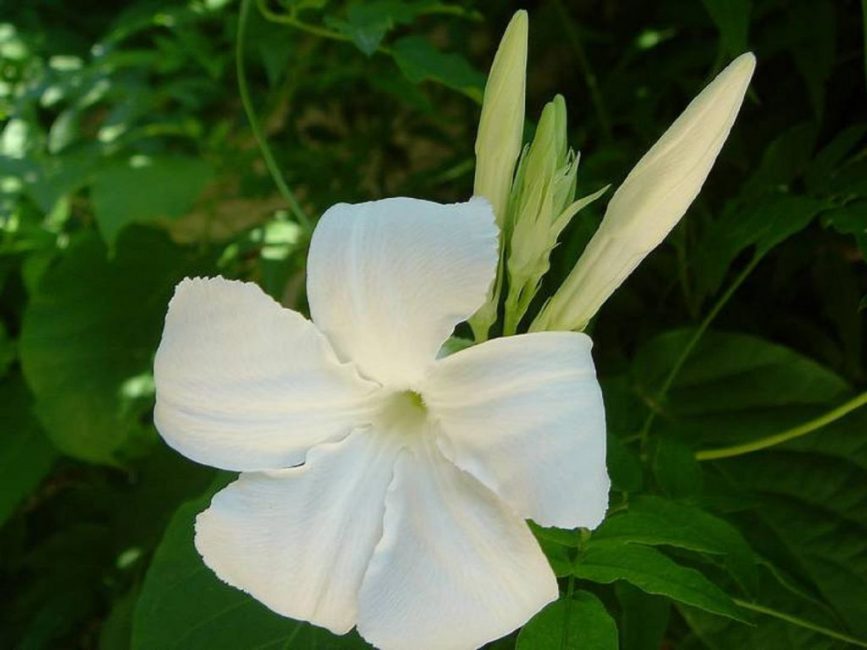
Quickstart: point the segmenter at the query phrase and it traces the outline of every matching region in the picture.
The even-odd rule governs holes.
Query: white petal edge
[[[305,466],[267,473],[243,473],[238,480],[215,495],[209,508],[197,516],[195,544],[205,563],[225,582],[248,593],[279,614],[322,626],[339,635],[347,632],[356,624],[358,591],[371,554],[381,535],[385,496],[398,449],[391,439],[361,429],[339,442],[313,448]]]
[[[410,198],[393,198],[366,203],[333,205],[322,217],[313,235],[308,261],[308,294],[313,322],[327,335],[341,359],[353,361],[364,375],[395,389],[410,388],[418,382],[455,326],[473,313],[484,301],[497,264],[497,231],[489,202],[478,197],[464,203],[446,205]]]
[[[512,632],[559,595],[556,579],[545,557],[525,523],[482,485],[440,456],[431,443],[406,452],[396,462],[393,482],[387,493],[383,535],[374,552],[359,595],[358,632],[380,650],[402,650],[410,646],[430,650],[456,650],[477,647]]]
[[[592,342],[585,334],[566,332],[544,332],[496,339],[458,352],[439,361],[424,387],[424,399],[441,432],[439,443],[444,454],[461,468],[474,476],[523,516],[545,526],[596,528],[603,519],[607,508],[610,483],[606,468],[606,431],[604,405],[591,354]]]
[[[284,468],[302,463],[306,453],[313,445],[342,438],[364,419],[377,385],[362,379],[353,367],[339,362],[325,337],[298,313],[280,306],[255,284],[216,278],[186,279],[179,284],[170,303],[154,366],[156,391],[155,426],[167,443],[180,453],[200,463],[229,470],[244,471]]]

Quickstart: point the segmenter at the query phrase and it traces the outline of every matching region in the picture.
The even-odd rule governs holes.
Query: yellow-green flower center
[[[428,410],[421,393],[411,390],[405,390],[390,394],[384,400],[382,406],[377,415],[375,424],[384,429],[405,435],[414,433],[422,428],[427,418]]]

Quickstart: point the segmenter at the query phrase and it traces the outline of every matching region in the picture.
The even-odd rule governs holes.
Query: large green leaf
[[[671,602],[666,598],[647,594],[627,583],[621,582],[616,585],[615,590],[621,608],[620,625],[621,650],[660,650],[669,620],[671,607]],[[729,619],[721,619],[712,615],[706,615],[712,619],[726,620],[735,626]]]
[[[151,406],[152,386],[150,376],[152,357],[158,343],[167,304],[175,284],[186,275],[195,274],[203,268],[198,257],[171,244],[160,232],[140,228],[127,230],[118,242],[117,255],[109,260],[107,250],[94,235],[80,238],[65,252],[59,264],[46,271],[24,314],[20,345],[20,353],[25,376],[36,398],[35,411],[49,436],[61,451],[80,459],[101,463],[117,463],[116,452],[135,435],[148,431],[140,422]]]
[[[780,448],[719,462],[717,466],[735,484],[754,493],[759,500],[751,514],[773,529],[777,540],[798,561],[796,567],[803,579],[811,581],[819,593],[834,609],[850,632],[867,640],[867,414],[859,411],[832,426]]]
[[[764,573],[760,585],[764,605],[778,612],[804,622],[800,625],[772,616],[762,616],[752,625],[743,625],[687,606],[679,606],[678,609],[690,627],[706,647],[712,650],[730,650],[734,648],[741,650],[844,650],[853,648],[850,644],[837,640],[816,630],[815,626],[833,630],[839,623],[811,601],[801,598],[784,588],[771,576]]]
[[[314,650],[347,650],[369,648],[354,632],[341,638],[308,624],[279,616],[246,594],[223,583],[204,565],[193,544],[195,516],[207,507],[214,489],[203,496],[180,507],[171,521],[151,563],[134,613],[132,650],[257,650],[287,648],[302,648]],[[224,485],[228,480],[224,476],[216,487]]]
[[[590,543],[574,564],[573,572],[576,577],[599,583],[612,583],[622,580],[630,583],[648,593],[662,596],[737,620],[748,620],[744,612],[736,606],[729,596],[722,591],[697,570],[680,565],[662,553],[652,548],[636,544],[608,541],[595,542],[591,537]]]
[[[657,420],[658,429],[676,431],[694,442],[718,439],[731,441],[780,431],[845,398],[852,391],[848,384],[836,374],[812,360],[790,349],[750,335],[710,331],[705,334],[686,361],[668,393],[667,399],[659,406],[662,417]],[[695,331],[684,329],[663,333],[643,346],[633,362],[633,377],[638,394],[652,396],[656,394],[674,363]]]
[[[106,242],[113,245],[122,229],[132,223],[153,221],[158,218],[178,218],[189,210],[213,175],[213,170],[207,162],[197,158],[175,157],[154,157],[136,156],[103,168],[95,175],[91,190],[91,197],[98,226]]]
[[[570,597],[564,598],[548,605],[529,621],[520,632],[515,646],[517,650],[567,650],[579,648],[586,650],[618,650],[618,637],[617,626],[600,600],[590,592],[578,591]]]
[[[754,558],[751,550],[739,532],[727,522],[696,507],[657,497],[645,495],[631,498],[627,509],[608,518],[593,534],[593,541],[601,541],[671,546],[703,553],[722,556],[726,567],[745,589],[753,588],[756,580]]]
[[[55,450],[45,436],[31,412],[31,399],[25,386],[19,377],[14,376],[0,382],[0,486],[0,526],[4,523],[17,506],[41,481],[48,472],[56,456]]]

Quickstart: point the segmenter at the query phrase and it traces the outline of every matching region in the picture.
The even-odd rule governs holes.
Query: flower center
[[[419,431],[424,426],[427,419],[428,411],[421,394],[411,389],[392,393],[385,398],[376,418],[375,424],[383,429],[404,435],[410,435]]]

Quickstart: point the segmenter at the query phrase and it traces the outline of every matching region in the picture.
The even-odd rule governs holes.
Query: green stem
[[[244,47],[248,22],[252,0],[241,0],[239,19],[236,42],[236,69],[240,98],[252,131],[271,175],[281,194],[287,202],[298,223],[309,233],[312,229],[312,223],[298,202],[294,194],[285,182],[279,167],[266,140],[260,123],[255,113],[250,94],[244,63]]]
[[[581,67],[588,90],[602,130],[606,140],[611,140],[612,133],[610,120],[598,85],[597,79],[584,49],[580,35],[561,0],[553,0],[553,4],[560,16],[568,38]]]
[[[755,268],[760,260],[760,256],[756,254],[729,286],[700,324],[672,367],[661,388],[658,397],[663,397],[668,391],[688,358],[697,344],[703,336],[709,326]]]
[[[778,611],[761,605],[737,599],[733,599],[736,604],[743,608],[772,617],[803,628],[808,629],[822,635],[860,647],[867,648],[867,642],[858,639],[850,636],[815,624],[783,612]]]
[[[561,639],[561,649],[565,649],[568,648],[570,633],[570,622],[571,607],[567,607],[565,614]],[[570,574],[568,578],[566,600],[571,600],[573,597],[575,585],[575,580],[574,576]]]
[[[801,437],[819,429],[843,417],[852,411],[859,408],[867,403],[867,391],[847,402],[812,420],[782,432],[742,444],[719,448],[700,451],[696,453],[696,459],[700,461],[715,460],[743,455],[764,449]]]
[[[677,376],[688,358],[710,325],[715,319],[719,313],[758,264],[762,256],[757,254],[751,260],[738,275],[716,302],[694,332],[692,336],[682,350],[653,399],[654,405],[662,402]],[[657,414],[656,410],[651,410],[644,422],[640,434],[643,446]]]

